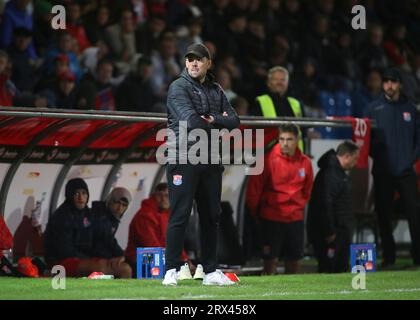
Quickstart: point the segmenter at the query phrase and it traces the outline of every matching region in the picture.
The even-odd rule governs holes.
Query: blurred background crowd
[[[420,2],[416,0],[364,0],[213,0],[209,1],[191,0],[50,0],[0,0],[0,105],[144,112],[165,112],[167,87],[180,73],[184,67],[184,52],[191,43],[204,43],[210,50],[213,57],[213,73],[239,115],[249,115],[255,104],[255,98],[266,91],[267,71],[274,66],[284,66],[290,74],[289,94],[297,98],[304,106],[306,116],[322,117],[326,115],[363,116],[365,106],[381,94],[381,71],[387,67],[397,67],[401,71],[405,96],[420,105]],[[52,7],[57,4],[65,5],[66,13],[66,30],[55,30],[50,26],[53,18]],[[363,5],[366,10],[366,29],[353,30],[351,26],[354,5]]]

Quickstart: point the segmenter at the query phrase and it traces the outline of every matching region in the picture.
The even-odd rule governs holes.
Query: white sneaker
[[[205,276],[205,274],[203,270],[203,266],[200,264],[198,264],[194,275],[193,279],[198,280],[203,280]]]
[[[213,285],[224,286],[233,285],[236,283],[232,281],[220,270],[218,269],[215,271],[205,275],[203,281],[203,285]]]
[[[184,280],[193,279],[190,271],[188,263],[185,263],[182,267],[181,265],[180,271],[178,273],[178,280]]]
[[[177,284],[178,274],[175,268],[168,270],[165,274],[164,279],[162,282],[163,285],[168,286],[176,286]]]

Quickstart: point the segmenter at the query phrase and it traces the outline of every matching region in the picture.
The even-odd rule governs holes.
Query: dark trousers
[[[323,239],[315,239],[311,241],[314,249],[314,253],[318,262],[318,272],[323,273],[334,273],[347,272],[349,268],[350,248],[351,238],[351,234],[348,230],[336,231],[336,238],[333,242],[329,244]]]
[[[411,252],[414,264],[420,265],[420,217],[417,205],[417,199],[418,195],[415,175],[410,175],[402,177],[396,177],[384,174],[376,174],[374,177],[375,199],[375,207],[377,215],[378,224],[382,247],[384,263],[394,263],[396,258],[396,248],[393,234],[392,221],[394,205],[394,194],[397,189],[400,195],[403,213],[407,217],[411,239]]]
[[[167,176],[169,191],[169,197],[171,214],[169,220],[167,231],[165,256],[166,262],[166,271],[175,268],[178,270],[182,264],[181,255],[184,244],[186,230],[193,205],[193,201],[196,200],[197,209],[199,217],[200,233],[201,257],[203,268],[205,273],[209,273],[215,271],[217,263],[217,232],[221,209],[221,190],[223,166],[219,165],[213,165],[167,164]]]

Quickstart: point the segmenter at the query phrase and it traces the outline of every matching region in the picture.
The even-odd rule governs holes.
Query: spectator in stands
[[[135,271],[136,261],[136,249],[139,247],[166,247],[166,234],[170,213],[169,206],[168,183],[161,183],[156,186],[154,193],[148,198],[142,201],[140,209],[134,216],[130,224],[129,229],[128,242],[126,250],[126,254],[127,260]],[[183,250],[182,254],[182,258],[190,267],[191,273],[194,273],[195,267],[188,258],[187,254]]]
[[[107,197],[106,201],[96,201],[92,202],[93,228],[93,246],[92,251],[94,256],[96,256],[108,259],[117,258],[124,262],[124,251],[120,246],[115,236],[122,218],[132,200],[131,194],[126,188],[120,187],[115,187]]]
[[[288,70],[279,66],[277,66],[272,68],[268,71],[267,80],[268,93],[257,97],[253,109],[251,109],[251,114],[257,116],[263,116],[267,118],[280,117],[303,117],[303,108],[300,102],[294,98],[287,95],[289,83],[289,74]],[[302,152],[304,147],[302,138],[300,136],[299,141],[299,147]]]
[[[67,55],[63,54],[57,54],[57,55],[54,59],[54,69],[52,73],[48,75],[44,75],[44,76],[40,78],[39,82],[36,85],[35,90],[36,92],[40,92],[49,89],[54,89],[54,88],[57,84],[59,80],[58,76],[62,73],[70,70],[69,61],[69,59]]]
[[[128,75],[125,80],[121,83],[116,92],[116,102],[117,110],[121,111],[144,112],[160,112],[160,109],[155,109],[155,105],[158,101],[158,99],[154,94],[152,90],[151,77],[153,70],[151,59],[147,56],[143,56],[138,59],[136,70]]]
[[[306,110],[309,109],[314,113],[319,112],[320,107],[319,104],[319,93],[321,80],[318,71],[318,65],[316,60],[311,57],[305,57],[297,69],[290,87],[293,91],[293,94],[295,94],[297,99],[301,101],[303,105],[305,110],[305,114],[307,114]],[[322,117],[319,113],[316,117]]]
[[[105,31],[109,24],[110,20],[110,14],[108,6],[99,6],[96,11],[92,21],[87,21],[86,26],[86,33],[89,40],[92,45],[97,45],[98,41],[106,41],[106,31]]]
[[[330,21],[327,16],[321,15],[316,15],[313,22],[310,28],[311,32],[306,35],[303,40],[302,47],[300,51],[306,55],[310,56],[314,58],[318,61],[319,65],[319,71],[322,73],[327,73],[329,72],[331,56],[336,51],[331,29],[330,25]],[[334,56],[334,62],[337,57]]]
[[[171,32],[166,32],[161,35],[158,51],[154,51],[151,57],[153,66],[152,83],[153,93],[158,96],[162,104],[166,103],[167,92],[169,85],[174,79],[180,75],[181,68],[177,61],[179,61],[176,49],[176,36]]]
[[[407,29],[404,23],[396,23],[392,28],[390,34],[390,38],[385,41],[383,45],[386,53],[392,65],[408,71],[410,70],[409,61],[410,56],[412,53],[407,43],[406,38]]]
[[[313,173],[310,159],[300,151],[298,147],[299,129],[294,123],[280,126],[279,141],[265,157],[264,162],[264,170],[262,174],[250,176],[246,193],[246,201],[250,214],[255,217],[261,228],[262,240],[262,253],[264,261],[264,267],[263,274],[275,274],[278,260],[284,253],[285,263],[285,274],[297,273],[299,268],[299,261],[303,256],[304,228],[304,209],[310,197],[313,180]]]
[[[379,98],[382,93],[382,81],[381,74],[379,70],[373,69],[367,75],[364,85],[360,88],[355,91],[353,98],[353,116],[356,117],[361,118],[365,115],[368,105]]]
[[[94,221],[91,211],[87,205],[89,198],[89,191],[86,182],[80,178],[75,178],[68,181],[65,188],[65,200],[49,219],[46,230],[45,237],[45,243],[46,261],[50,266],[57,265],[61,265],[65,267],[66,271],[66,276],[75,277],[80,277],[87,276],[93,272],[102,272],[105,274],[110,274],[120,278],[131,278],[132,271],[129,265],[122,261],[120,257],[109,259],[92,255],[93,251],[93,225]]]
[[[107,59],[104,59],[98,63],[97,69],[95,75],[88,75],[81,81],[80,89],[83,93],[80,97],[85,99],[84,104],[87,108],[99,110],[115,110],[115,95],[116,85],[113,84],[112,78],[114,66],[111,60]]]
[[[271,30],[269,34],[274,35],[279,32],[283,32],[287,35],[290,40],[291,51],[294,52],[299,50],[303,36],[307,33],[307,23],[305,23],[308,19],[304,11],[305,7],[300,0],[284,0],[284,8],[279,18],[278,23],[280,27]]]
[[[225,70],[229,73],[231,78],[232,86],[235,90],[235,91],[242,92],[242,88],[243,76],[242,78],[243,73],[241,67],[237,62],[233,55],[223,53],[223,55],[220,55],[219,59],[217,61],[217,68],[220,68]]]
[[[237,112],[238,116],[247,116],[249,115],[248,111],[249,109],[249,105],[248,101],[243,97],[241,96],[237,96],[230,101],[230,102],[232,106],[235,110]]]
[[[80,59],[82,65],[85,70],[87,74],[94,74],[97,69],[99,61],[109,58],[109,49],[107,43],[99,39],[94,46],[85,49]]]
[[[13,99],[16,94],[16,88],[10,78],[12,67],[8,54],[4,51],[0,49],[0,106],[13,106]]]
[[[81,17],[81,11],[80,4],[76,2],[70,2],[67,6],[66,11],[67,15],[66,28],[67,32],[77,41],[79,49],[81,54],[86,48],[90,47],[90,43],[86,34],[86,30]]]
[[[77,105],[76,101],[77,94],[76,77],[74,73],[69,70],[61,72],[58,76],[58,82],[52,89],[48,89],[40,94],[48,99],[48,107],[54,108],[67,109],[75,109]]]
[[[8,54],[13,66],[12,72],[11,79],[19,90],[23,92],[32,92],[33,89],[36,83],[37,78],[35,74],[35,62],[30,56],[27,49],[30,44],[32,40],[32,35],[31,31],[23,27],[19,27],[14,29],[13,37],[11,46],[8,49]]]
[[[267,33],[268,38],[271,38],[272,34],[279,32],[281,29],[283,7],[283,2],[280,0],[269,0],[262,3],[262,6],[260,11],[264,21],[265,25],[265,29]],[[284,4],[287,9],[287,3],[291,1],[286,1]],[[288,11],[289,15],[288,16],[292,15],[292,11]]]
[[[223,48],[223,51],[226,53],[232,54],[239,63],[244,63],[243,58],[243,53],[242,49],[245,44],[246,37],[247,23],[247,15],[242,12],[233,12],[228,17],[227,30],[222,37],[220,36],[214,40],[218,48]]]
[[[369,26],[368,33],[368,38],[365,43],[361,43],[360,52],[356,56],[358,60],[361,70],[364,71],[370,70],[375,68],[379,70],[386,68],[389,64],[387,55],[383,46],[383,27],[379,24],[373,24]]]
[[[243,80],[246,84],[246,90],[249,94],[247,96],[250,100],[265,89],[264,84],[267,74],[267,45],[268,39],[266,36],[265,26],[260,16],[253,16],[248,19],[248,26],[244,43],[242,47],[244,56],[243,61],[247,68],[243,68],[244,71]]]
[[[227,31],[227,18],[229,11],[229,0],[213,0],[210,4],[206,4],[206,6],[203,11],[204,15],[203,37],[215,43],[219,40],[220,35],[225,35]]]
[[[116,61],[116,67],[120,73],[126,74],[134,67],[139,56],[136,47],[136,37],[133,13],[130,9],[124,9],[121,14],[119,23],[109,26],[106,30],[106,41],[112,56]]]
[[[216,82],[219,83],[223,90],[229,102],[231,102],[231,100],[237,96],[237,93],[232,90],[232,88],[231,77],[228,71],[227,71],[223,68],[217,68],[215,74],[216,78]]]
[[[159,40],[161,37],[162,32],[166,29],[166,22],[164,17],[160,15],[150,15],[147,21],[137,29],[136,34],[137,43],[137,47],[138,51],[147,56],[149,56],[154,52],[152,51],[158,50],[159,44]]]
[[[34,2],[34,13],[33,17],[34,21],[33,32],[33,40],[40,58],[43,59],[47,50],[53,41],[55,30],[51,26],[54,15],[52,12],[53,5],[47,0],[39,0]]]
[[[47,52],[45,57],[44,68],[47,74],[51,74],[53,72],[55,63],[54,58],[59,54],[64,54],[68,57],[70,69],[76,76],[77,83],[79,82],[83,75],[83,71],[80,66],[77,54],[73,50],[74,47],[73,42],[73,38],[68,32],[64,31],[60,31],[57,36],[57,42],[55,46]]]
[[[178,31],[177,48],[177,52],[185,52],[189,45],[196,43],[203,43],[203,40],[201,36],[203,20],[201,16],[196,17],[191,15],[188,20],[185,28]],[[183,64],[183,59],[181,59],[180,64]]]
[[[24,27],[31,31],[33,30],[33,20],[32,16],[29,12],[28,7],[31,1],[29,0],[10,0],[6,5],[3,14],[1,18],[0,29],[0,48],[6,49],[12,42],[13,32],[16,27]],[[37,54],[34,46],[32,42],[27,48],[29,56],[33,59],[37,59]]]
[[[312,191],[307,218],[307,233],[309,242],[313,245],[315,255],[318,262],[318,272],[327,273],[348,271],[349,259],[349,248],[351,243],[354,218],[352,210],[351,191],[351,184],[348,176],[346,172],[352,169],[356,165],[359,155],[359,147],[354,143],[350,141],[345,141],[338,146],[336,151],[332,149],[323,154],[318,162],[318,167],[320,168],[315,179]]]
[[[420,120],[415,106],[407,100],[405,96],[401,94],[401,76],[398,69],[390,68],[385,71],[382,78],[384,95],[369,106],[367,111],[366,116],[376,121],[376,129],[372,132],[371,153],[374,162],[372,172],[374,180],[375,204],[383,254],[382,266],[386,267],[395,264],[396,256],[396,250],[392,227],[394,200],[394,193],[397,189],[401,197],[403,214],[408,218],[411,241],[411,253],[414,265],[420,266],[420,218],[417,203],[418,196],[416,184],[416,177],[414,169],[414,161],[420,157]]]

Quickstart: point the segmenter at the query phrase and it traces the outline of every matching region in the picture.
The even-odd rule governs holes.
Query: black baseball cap
[[[207,47],[204,45],[200,43],[190,45],[187,49],[187,51],[184,57],[186,58],[186,57],[190,55],[194,55],[200,58],[204,58],[205,57],[209,59],[211,59],[210,53]]]
[[[392,81],[397,82],[401,82],[401,76],[400,71],[396,68],[387,68],[383,73],[382,77],[383,81],[391,80]]]

